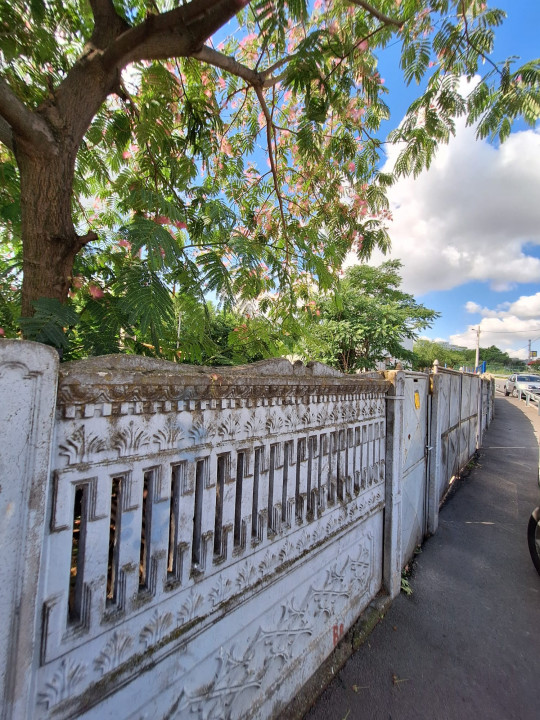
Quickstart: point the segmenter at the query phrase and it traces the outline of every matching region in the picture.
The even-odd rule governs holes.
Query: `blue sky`
[[[432,167],[418,178],[399,181],[390,194],[394,220],[389,229],[393,247],[390,256],[400,258],[403,264],[404,288],[426,305],[441,312],[441,317],[424,336],[475,347],[476,329],[480,324],[482,346],[495,345],[511,353],[526,358],[528,341],[533,339],[532,348],[540,351],[540,127],[533,131],[520,122],[516,124],[513,135],[502,147],[475,140],[473,129],[458,125],[456,136],[449,145],[441,149]],[[494,0],[490,4],[505,10],[508,16],[503,26],[497,29],[494,59],[499,60],[515,54],[524,60],[540,57],[540,2],[536,0]],[[418,91],[417,87],[405,88],[396,69],[399,46],[395,45],[380,58],[380,70],[390,90],[388,97],[394,126]],[[374,255],[373,262],[382,261],[382,257]]]

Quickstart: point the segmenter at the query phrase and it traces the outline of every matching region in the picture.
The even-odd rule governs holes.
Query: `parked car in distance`
[[[507,378],[505,382],[504,389],[505,396],[512,395],[520,398],[525,397],[525,393],[527,392],[540,394],[540,376],[531,374],[514,374]]]

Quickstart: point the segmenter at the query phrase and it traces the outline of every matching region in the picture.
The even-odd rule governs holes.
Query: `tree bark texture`
[[[82,246],[73,224],[71,215],[74,163],[73,153],[59,152],[55,155],[29,154],[18,150],[17,155],[21,180],[21,201],[23,256],[22,316],[27,317],[33,314],[32,302],[42,297],[54,298],[64,302],[68,295],[75,256]]]
[[[52,141],[36,144],[14,133],[14,152],[20,173],[21,195],[21,223],[23,246],[22,317],[29,317],[34,313],[33,302],[42,297],[53,298],[65,303],[72,280],[73,263],[76,255],[85,244],[96,237],[94,232],[82,237],[77,235],[72,218],[73,187],[76,157],[81,142],[95,114],[111,92],[118,86],[119,72],[115,68],[105,73],[99,54],[91,52],[77,62],[52,99],[39,108],[35,113],[50,131]]]

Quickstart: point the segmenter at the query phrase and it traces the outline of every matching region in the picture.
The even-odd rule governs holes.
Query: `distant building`
[[[450,343],[446,342],[438,342],[436,343],[442,347],[443,348],[452,351],[464,351],[468,349],[467,347],[454,345]]]

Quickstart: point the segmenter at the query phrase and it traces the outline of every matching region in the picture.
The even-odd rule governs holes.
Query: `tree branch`
[[[386,25],[392,25],[399,28],[403,27],[404,21],[400,21],[390,17],[381,12],[376,8],[369,3],[364,0],[348,0],[352,3],[362,8],[371,15],[378,19]]]
[[[266,70],[258,71],[254,70],[240,63],[233,58],[217,51],[209,46],[205,45],[201,50],[191,55],[193,57],[201,61],[224,70],[245,80],[250,85],[254,87],[268,88],[274,86],[283,78],[283,74],[276,76],[272,76],[272,72],[276,69],[278,69],[291,60],[293,56],[289,56],[276,63]]]
[[[297,55],[293,54],[285,57],[276,62],[262,73],[265,77],[270,76],[277,70],[287,63]]]
[[[121,34],[130,29],[129,25],[116,11],[112,0],[89,0],[90,5],[94,19],[94,29],[89,42],[95,47],[103,49],[112,41]]]
[[[14,150],[13,143],[13,135],[11,127],[7,121],[0,115],[0,142],[4,144],[8,149],[12,151]]]
[[[262,74],[257,72],[246,66],[240,63],[233,58],[217,51],[210,47],[205,45],[198,52],[193,53],[192,57],[216,67],[220,68],[236,76],[240,77],[254,87],[263,87],[264,80]]]
[[[78,252],[86,245],[90,243],[98,240],[98,236],[93,230],[89,230],[85,235],[81,236],[77,236],[75,245],[76,249],[76,252]]]
[[[491,64],[495,71],[501,76],[502,76],[501,70],[493,60],[482,51],[477,48],[470,39],[469,28],[466,14],[463,9],[461,14],[463,19],[464,27],[464,35],[468,43],[473,50],[481,56],[483,60]]]
[[[275,190],[279,204],[281,217],[283,225],[283,229],[287,244],[287,263],[289,255],[289,244],[287,238],[287,229],[283,205],[283,200],[279,184],[275,162],[273,145],[272,140],[272,130],[273,122],[261,88],[256,86],[254,88],[262,108],[266,120],[268,152]]]
[[[42,118],[29,110],[10,88],[6,81],[0,77],[0,116],[4,122],[0,127],[5,131],[6,125],[11,128],[13,141],[13,135],[19,136],[24,141],[29,143],[39,150],[52,149],[56,148],[56,142],[48,126]]]
[[[103,63],[106,69],[116,67],[121,68],[132,62],[143,60],[163,59],[191,55],[202,47],[205,41],[248,4],[250,0],[190,0],[192,1],[166,12],[155,15],[148,15],[145,21],[121,34],[109,47],[103,55]]]

